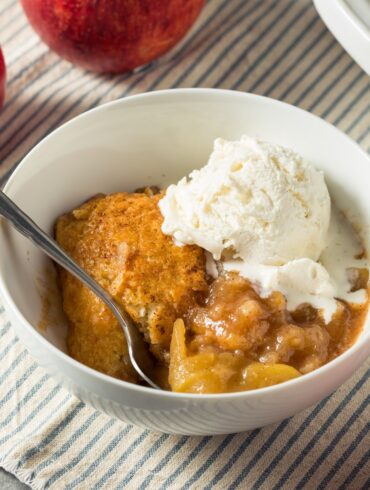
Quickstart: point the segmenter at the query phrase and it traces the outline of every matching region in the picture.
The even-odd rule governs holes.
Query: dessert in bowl
[[[163,190],[147,188],[140,192],[95,196],[56,221],[56,237],[61,246],[100,283],[129,315],[150,347],[155,359],[152,371],[159,385],[174,391],[194,393],[222,393],[266,387],[311,372],[342,353],[353,344],[361,329],[368,307],[368,266],[365,251],[360,238],[347,220],[333,207],[323,174],[292,150],[244,136],[236,142],[217,139],[207,165]],[[77,360],[101,372],[130,382],[140,382],[130,362],[127,345],[120,325],[106,305],[70,274],[61,269],[59,273],[64,311],[68,319],[68,352]]]
[[[45,229],[52,234],[57,216],[57,239],[82,265],[116,295],[143,330],[164,370],[169,364],[171,391],[160,392],[127,382],[133,380],[125,359],[123,333],[111,327],[99,305],[65,275],[61,280],[66,319],[49,324],[45,330],[38,331],[42,302],[36,285],[48,261],[5,225],[1,237],[1,288],[16,330],[34,355],[70,390],[97,408],[122,419],[157,430],[189,434],[211,434],[231,432],[257,427],[287,417],[321,399],[349,377],[369,354],[369,334],[367,325],[365,256],[367,249],[369,215],[364,177],[370,170],[368,158],[357,146],[333,127],[313,116],[285,104],[248,94],[204,89],[189,89],[146,94],[118,101],[80,116],[48,137],[28,155],[7,185],[6,192]],[[202,170],[203,185],[196,175],[182,184],[179,179],[207,163],[215,139],[222,136],[214,149],[213,159],[224,153],[231,166],[225,174],[225,161],[216,173],[225,186],[231,167],[240,174],[234,182],[246,189],[243,168],[285,167],[280,153],[286,151],[296,181],[312,183],[287,197],[285,188],[280,189],[282,218],[274,232],[276,220],[251,227],[251,220],[229,211],[235,204],[235,189],[217,189],[210,177],[212,159]],[[331,266],[327,234],[334,216],[354,238],[358,263],[344,265],[341,271],[353,270],[346,287]],[[268,204],[282,177],[278,170],[270,190],[266,182],[252,197],[245,193],[250,206],[247,215],[253,217],[252,209],[269,213]],[[197,209],[181,209],[181,202],[193,203],[208,191],[210,210],[206,218]],[[161,194],[133,193],[138,187],[160,186]],[[225,213],[211,203],[225,191],[230,198],[218,200]],[[330,199],[346,217],[330,209]],[[301,216],[306,216],[307,226],[301,228]],[[67,343],[71,354],[86,366],[67,355]],[[99,191],[106,195],[91,199]],[[278,242],[269,238],[269,229]],[[289,216],[289,209],[299,210]]]

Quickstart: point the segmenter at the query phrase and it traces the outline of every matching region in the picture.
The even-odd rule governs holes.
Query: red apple
[[[127,71],[147,63],[163,54],[176,44],[185,34],[194,22],[204,4],[204,0],[21,0],[25,12],[33,27],[45,43],[62,57],[76,64],[93,71],[117,73]]]
[[[2,51],[0,46],[0,109],[2,106],[4,101],[5,95],[6,75],[6,70],[5,63]]]

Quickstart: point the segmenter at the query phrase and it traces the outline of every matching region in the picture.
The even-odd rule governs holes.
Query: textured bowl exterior
[[[286,104],[250,94],[206,89],[181,89],[146,94],[111,103],[78,117],[52,134],[37,146],[24,160],[8,182],[5,191],[46,230],[51,233],[55,217],[97,192],[110,192],[133,189],[142,185],[167,184],[203,164],[210,152],[214,137],[237,138],[246,133],[295,148],[325,171],[330,191],[342,208],[353,211],[353,218],[361,227],[368,250],[370,214],[366,181],[370,176],[369,158],[358,146],[337,130],[318,118]],[[105,413],[127,422],[161,432],[192,435],[209,435],[236,432],[257,428],[286,418],[317,402],[329,394],[353,374],[370,353],[369,321],[355,345],[337,359],[312,373],[280,385],[250,392],[220,395],[190,395],[162,392],[129,384],[101,374],[71,359],[65,352],[65,325],[50,325],[46,331],[39,331],[37,327],[41,306],[39,293],[34,285],[48,263],[39,251],[5,224],[0,229],[0,291],[16,332],[29,351],[57,381],[82,400]]]

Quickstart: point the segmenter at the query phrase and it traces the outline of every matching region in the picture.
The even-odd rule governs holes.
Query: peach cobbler
[[[161,192],[149,188],[134,192],[96,196],[56,221],[56,240],[129,314],[148,343],[156,361],[156,379],[164,388],[187,393],[221,393],[247,390],[274,385],[311,372],[338,356],[352,345],[361,331],[368,309],[368,265],[361,241],[343,215],[332,205],[322,173],[291,150],[243,136],[239,141],[216,140],[215,147],[206,166]],[[140,382],[129,361],[124,335],[114,315],[93,293],[62,268],[59,273],[64,309],[69,322],[68,345],[70,356],[101,372],[134,383]]]

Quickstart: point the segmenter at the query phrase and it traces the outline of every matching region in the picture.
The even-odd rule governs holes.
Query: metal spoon
[[[124,333],[127,342],[129,355],[131,363],[138,375],[152,387],[156,389],[162,389],[155,383],[154,383],[148,373],[152,371],[152,366],[150,362],[151,355],[148,349],[148,345],[145,341],[129,316],[116,302],[109,293],[105,290],[86,272],[49,236],[37,226],[35,222],[29,217],[8,197],[0,190],[0,214],[5,218],[23,235],[31,241],[46,254],[61,266],[77,278],[97,295],[111,310],[117,319]]]

